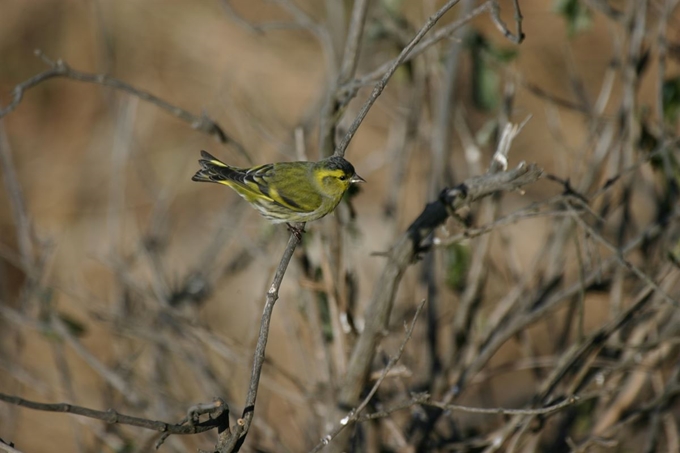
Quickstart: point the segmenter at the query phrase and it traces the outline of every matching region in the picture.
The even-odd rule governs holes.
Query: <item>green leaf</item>
[[[473,73],[472,78],[473,101],[477,107],[484,111],[489,111],[494,109],[499,105],[502,96],[501,91],[501,71],[504,65],[509,63],[517,57],[518,53],[515,49],[507,47],[501,47],[489,42],[481,33],[475,32],[468,37],[467,42],[472,58]]]
[[[470,252],[468,246],[459,243],[455,243],[446,248],[446,283],[449,288],[460,292],[464,287],[470,263]]]
[[[59,318],[65,325],[69,332],[73,335],[77,337],[82,337],[87,333],[87,329],[85,325],[81,322],[70,316],[64,313],[58,313]]]
[[[555,11],[563,17],[567,24],[567,28],[569,36],[572,37],[579,33],[586,31],[591,28],[593,20],[591,11],[579,0],[555,0]]]
[[[680,114],[680,76],[665,80],[662,89],[663,107],[664,119],[669,123],[673,123],[677,121]]]

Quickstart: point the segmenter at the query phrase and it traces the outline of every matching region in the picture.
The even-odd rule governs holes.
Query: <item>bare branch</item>
[[[313,448],[310,453],[316,453],[320,451],[350,423],[358,420],[362,411],[364,410],[388,374],[400,359],[407,344],[411,337],[418,318],[427,300],[423,300],[417,308],[410,325],[407,329],[405,336],[396,354],[390,359],[373,386],[364,399],[359,405],[340,420],[339,424],[328,433],[322,440],[322,441]]]
[[[374,287],[374,293],[365,314],[366,324],[351,354],[347,371],[339,395],[340,403],[354,408],[365,384],[365,379],[369,372],[379,338],[384,330],[392,308],[392,304],[402,276],[408,266],[413,263],[417,256],[429,248],[422,242],[433,230],[444,222],[456,210],[498,191],[510,191],[535,182],[543,172],[535,165],[527,165],[523,163],[514,169],[506,172],[485,175],[469,179],[455,188],[443,190],[438,199],[428,204],[420,215],[395,243],[387,254],[388,261]],[[331,444],[341,450],[344,440]]]
[[[13,445],[5,443],[1,438],[0,441],[0,451],[8,453],[22,453],[22,452],[13,447]]]
[[[33,267],[34,263],[34,255],[31,225],[28,214],[23,193],[16,173],[9,142],[2,119],[2,115],[0,115],[0,165],[5,186],[9,199],[18,238],[18,247],[20,252],[21,262],[25,272],[30,275],[34,271]]]
[[[265,359],[265,351],[268,339],[270,322],[274,306],[278,299],[280,286],[295,249],[301,240],[300,236],[294,233],[290,237],[287,245],[276,271],[271,285],[268,291],[256,346],[250,382],[243,413],[234,428],[220,433],[216,450],[222,453],[238,451],[243,443],[247,435],[254,417],[255,404],[257,396],[262,369]]]
[[[422,41],[411,49],[401,62],[402,63],[408,62],[428,49],[433,45],[446,38],[450,38],[452,34],[467,25],[471,20],[480,15],[491,10],[494,0],[488,0],[473,10],[468,14],[446,25],[434,32],[427,38],[422,39]],[[344,88],[347,93],[345,98],[350,99],[359,88],[379,80],[394,65],[396,61],[402,58],[401,54],[396,59],[386,62],[373,71],[350,82]]]
[[[349,128],[342,140],[336,148],[334,154],[338,156],[344,156],[346,150],[351,140],[366,116],[368,112],[384,89],[387,83],[398,67],[405,61],[409,54],[413,49],[446,12],[456,5],[460,0],[449,0],[446,4],[430,17],[412,40],[401,52],[398,58],[392,64],[375,86],[371,94],[360,110],[357,116]]]
[[[68,413],[103,421],[110,424],[120,424],[139,427],[160,432],[183,435],[201,433],[215,428],[221,425],[224,421],[220,415],[225,412],[226,404],[222,401],[214,407],[214,411],[208,412],[217,417],[195,424],[174,424],[121,414],[112,409],[101,411],[64,403],[41,403],[5,394],[0,392],[0,400],[18,406],[40,411]]]
[[[342,87],[354,77],[358,63],[360,46],[365,26],[369,0],[355,0],[353,7],[339,75],[333,87],[329,90],[330,94],[323,107],[319,121],[319,151],[321,156],[330,155],[334,147],[335,134],[337,123],[338,112],[343,105],[340,101]]]
[[[383,418],[397,411],[413,407],[415,405],[422,405],[434,407],[447,411],[479,414],[498,415],[519,415],[528,416],[545,415],[553,413],[579,402],[581,398],[575,395],[568,397],[557,403],[534,409],[485,408],[451,404],[430,400],[430,395],[426,394],[415,394],[410,400],[397,404],[387,409],[356,418],[358,422]]]
[[[515,44],[519,44],[524,40],[525,36],[522,30],[522,18],[518,0],[513,0],[515,14],[514,18],[516,26],[516,34],[511,33],[500,17],[500,7],[497,0],[492,2],[491,13],[492,20],[500,32],[507,38]]]
[[[23,98],[26,91],[49,79],[61,77],[73,80],[107,86],[130,94],[155,105],[176,117],[190,124],[192,128],[213,136],[221,143],[231,145],[245,158],[252,163],[252,159],[242,145],[226,134],[225,130],[206,115],[196,116],[183,109],[179,108],[148,92],[137,88],[127,83],[104,74],[95,74],[78,71],[71,68],[67,63],[60,59],[55,61],[48,59],[40,50],[36,50],[36,55],[49,64],[50,69],[38,74],[15,86],[12,92],[12,99],[6,107],[0,109],[0,119],[15,110]]]
[[[572,212],[572,217],[586,232],[587,230],[589,236],[594,238],[607,249],[614,253],[614,255],[619,263],[632,272],[656,291],[662,298],[676,307],[680,307],[680,303],[672,297],[665,291],[649,276],[638,267],[624,258],[623,252],[612,244],[590,226],[578,215]],[[588,206],[579,199],[577,199],[580,204],[587,207]]]

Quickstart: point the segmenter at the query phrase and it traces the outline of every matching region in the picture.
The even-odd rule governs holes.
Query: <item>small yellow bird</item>
[[[234,190],[254,207],[266,218],[275,223],[288,223],[290,229],[297,230],[289,224],[295,222],[309,222],[323,217],[334,210],[351,184],[365,182],[355,171],[354,167],[342,157],[334,156],[315,162],[288,162],[274,163],[248,168],[238,168],[227,165],[205,151],[201,151],[200,170],[192,177],[192,181],[211,182],[226,185]]]

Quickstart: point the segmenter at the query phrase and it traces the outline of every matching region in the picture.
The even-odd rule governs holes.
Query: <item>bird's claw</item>
[[[302,235],[305,231],[304,227],[304,223],[301,227],[298,227],[290,223],[286,223],[288,231],[292,234],[294,234],[299,242],[302,240]]]

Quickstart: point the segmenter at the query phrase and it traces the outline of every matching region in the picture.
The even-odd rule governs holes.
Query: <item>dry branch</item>
[[[453,189],[446,189],[441,192],[438,199],[428,204],[423,211],[407,230],[395,243],[386,254],[387,261],[380,277],[374,286],[375,291],[365,313],[366,324],[351,354],[347,372],[338,396],[340,404],[344,407],[356,407],[370,370],[377,345],[387,325],[398,286],[406,269],[417,260],[418,256],[428,248],[423,241],[455,211],[499,191],[512,191],[537,181],[542,172],[536,165],[522,163],[517,168],[504,172],[484,175],[469,179]],[[336,451],[343,451],[347,437],[340,436],[330,446]],[[350,432],[346,429],[343,434]]]
[[[204,114],[197,116],[179,107],[173,105],[163,99],[148,92],[135,87],[125,82],[105,74],[96,74],[83,72],[73,69],[64,61],[60,59],[53,61],[45,56],[39,49],[34,52],[51,68],[18,84],[12,91],[12,99],[8,105],[0,109],[0,119],[16,109],[24,97],[25,92],[47,80],[60,77],[78,81],[106,86],[125,92],[155,105],[181,120],[190,124],[193,129],[203,132],[214,137],[221,143],[232,145],[247,161],[252,163],[252,159],[242,145],[227,134],[221,126]]]
[[[205,411],[201,413],[208,413],[216,416],[203,422],[195,422],[194,416],[190,418],[191,424],[174,424],[121,414],[112,409],[101,411],[65,403],[41,403],[13,396],[0,393],[0,400],[18,406],[41,411],[67,413],[86,417],[103,421],[110,424],[120,424],[139,427],[160,432],[180,435],[201,433],[222,426],[228,419],[228,408],[222,400],[213,405],[211,411]]]

